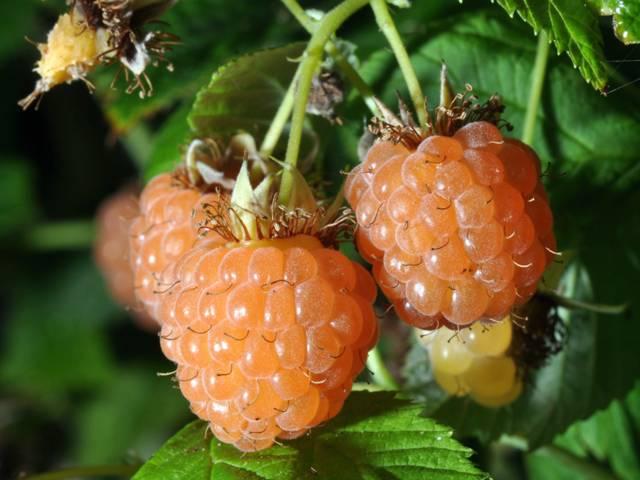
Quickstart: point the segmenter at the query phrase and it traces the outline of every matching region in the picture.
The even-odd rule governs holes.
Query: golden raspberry
[[[527,302],[553,255],[555,240],[552,229],[553,219],[540,177],[539,161],[533,150],[517,140],[502,137],[497,127],[487,122],[473,122],[461,128],[452,137],[433,135],[426,138],[414,150],[386,141],[378,141],[368,151],[365,161],[350,173],[345,189],[346,197],[356,214],[358,224],[357,245],[362,256],[372,263],[374,275],[384,293],[395,306],[399,316],[409,324],[426,329],[432,329],[444,324],[467,325],[482,319],[502,319],[513,307]]]
[[[130,259],[133,272],[136,296],[150,315],[159,320],[158,310],[161,298],[160,294],[170,288],[175,281],[173,269],[175,262],[200,241],[198,231],[197,214],[202,205],[219,200],[219,194],[213,193],[203,195],[201,191],[170,174],[162,174],[151,180],[140,195],[140,215],[133,220],[130,230]],[[223,241],[212,231],[207,238],[206,243]]]
[[[129,230],[132,220],[139,215],[138,201],[131,189],[126,189],[110,197],[101,205],[97,214],[97,233],[94,248],[94,258],[104,277],[112,297],[120,304],[130,310],[138,324],[144,329],[153,331],[158,329],[157,323],[143,310],[139,306],[135,297],[133,275],[129,258]]]
[[[298,235],[291,238],[232,243],[223,246],[201,245],[189,251],[175,266],[177,284],[163,294],[160,312],[162,348],[166,356],[178,365],[177,375],[182,393],[188,399],[195,414],[210,422],[210,428],[220,441],[233,444],[242,451],[253,451],[269,448],[276,438],[291,439],[336,416],[350,392],[354,378],[363,370],[367,353],[377,341],[377,325],[372,306],[376,293],[375,284],[366,270],[334,249],[326,248],[313,236]]]

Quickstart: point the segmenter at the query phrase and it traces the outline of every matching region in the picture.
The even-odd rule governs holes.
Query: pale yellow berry
[[[463,375],[464,382],[469,386],[471,394],[480,398],[485,398],[489,397],[493,398],[505,395],[512,389],[516,379],[516,365],[511,357],[501,356],[503,357],[486,357],[476,358],[469,369]]]
[[[498,408],[499,407],[505,406],[513,402],[521,395],[523,388],[523,384],[522,379],[516,378],[514,383],[510,390],[506,394],[498,396],[484,396],[472,393],[471,396],[475,402],[486,407]]]
[[[466,371],[471,365],[474,358],[474,354],[468,350],[460,338],[456,333],[444,327],[439,330],[436,338],[434,339],[430,349],[430,356],[433,368],[447,374],[454,375],[459,375]]]
[[[506,316],[502,321],[493,323],[476,323],[460,331],[459,335],[469,350],[479,355],[498,356],[503,354],[510,347],[512,336],[512,324],[510,316]]]
[[[468,387],[462,382],[462,377],[448,374],[437,369],[433,369],[433,374],[436,381],[440,388],[450,395],[457,396],[465,396],[469,391]]]

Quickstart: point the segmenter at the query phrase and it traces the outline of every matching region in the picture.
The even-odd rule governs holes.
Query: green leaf
[[[211,477],[217,480],[262,479],[267,480],[340,479],[375,479],[390,478],[405,480],[428,478],[432,480],[480,479],[488,477],[473,466],[469,459],[472,452],[451,438],[451,429],[419,416],[420,407],[396,398],[392,392],[352,392],[340,415],[325,426],[300,439],[256,453],[245,454],[213,438],[210,445],[210,457],[202,454],[191,457],[189,465],[184,465],[184,471],[203,479],[212,463]],[[181,445],[190,442],[199,445],[194,438],[203,432],[202,423],[197,422],[190,427],[191,440],[187,440],[184,429],[154,456],[156,474],[138,475],[133,480],[168,478],[191,478],[186,474],[160,477],[162,470],[158,467],[168,463],[179,454],[170,444],[179,440],[178,449],[186,450]],[[148,471],[147,465],[140,472]]]
[[[145,177],[149,178],[161,172],[171,170],[181,159],[180,148],[194,137],[221,139],[225,140],[241,131],[250,133],[259,142],[267,130],[280,104],[297,68],[296,60],[304,50],[304,43],[296,43],[282,47],[261,51],[240,57],[219,68],[213,75],[209,83],[199,91],[193,106],[189,111],[186,104],[170,117],[160,131],[155,141],[151,158],[145,168]],[[315,151],[308,146],[314,144],[315,136],[306,128],[305,133],[305,151]]]
[[[625,44],[634,44],[640,42],[640,2],[637,0],[588,0],[592,5],[600,11],[601,15],[608,16],[613,16],[613,25],[614,31],[618,39]]]
[[[270,124],[293,77],[298,65],[297,59],[303,54],[305,43],[296,43],[287,46],[258,52],[240,57],[223,66],[214,73],[208,85],[200,90],[189,116],[189,123],[195,135],[203,137],[216,137],[232,135],[242,130],[252,134],[260,140]]]
[[[0,161],[0,204],[3,208],[0,212],[0,237],[4,237],[19,230],[32,222],[35,216],[36,209],[32,184],[32,174],[29,166],[24,159],[3,157]]]
[[[597,413],[585,421],[576,423],[564,434],[555,439],[554,445],[587,462],[591,461],[604,468],[609,468],[622,480],[631,480],[640,478],[640,460],[637,455],[640,447],[638,440],[640,436],[640,425],[635,423],[632,411],[640,407],[640,384],[630,393],[624,401],[615,401],[605,410]],[[543,450],[529,455],[527,459],[528,466],[533,480],[548,478],[570,478],[573,472],[563,464],[547,454]],[[550,476],[551,471],[556,472],[553,476]]]
[[[153,455],[151,459],[134,475],[133,480],[208,480],[215,477],[211,477],[212,462],[208,453],[209,449],[209,440],[207,440],[207,429],[205,424],[199,420],[189,424],[181,430]]]
[[[187,117],[191,107],[187,101],[183,105],[166,120],[154,138],[150,156],[144,167],[144,177],[147,181],[161,173],[173,170],[182,160],[181,149],[185,147],[190,135],[190,130],[187,121]]]
[[[11,307],[0,362],[0,377],[5,387],[26,392],[35,396],[65,392],[70,389],[75,390],[93,389],[112,378],[113,364],[101,326],[119,310],[109,298],[104,289],[102,278],[88,256],[68,262],[63,269],[57,269],[50,263],[45,271],[30,272],[28,283],[20,286],[21,290]]]
[[[123,79],[117,83],[115,91],[110,85],[118,67],[102,69],[97,79],[98,93],[105,106],[106,113],[116,131],[121,132],[127,130],[141,120],[169,107],[182,100],[190,100],[197,91],[209,78],[212,70],[228,59],[258,45],[271,45],[283,42],[295,26],[293,22],[283,23],[274,18],[274,5],[268,2],[256,2],[249,7],[243,2],[230,2],[226,0],[184,0],[179,2],[160,18],[168,24],[161,28],[176,35],[182,40],[167,56],[175,68],[169,73],[165,68],[147,69],[154,86],[154,95],[142,100],[136,95],[126,95]]]
[[[603,43],[596,12],[582,0],[537,0],[533,2],[525,0],[497,0],[499,4],[512,16],[516,13],[533,28],[536,33],[542,30],[548,32],[550,39],[554,42],[559,53],[567,53],[586,81],[593,84],[597,88],[601,90],[606,86],[607,74],[606,62],[603,50]]]

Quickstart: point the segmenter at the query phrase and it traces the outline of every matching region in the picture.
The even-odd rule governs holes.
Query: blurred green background
[[[36,49],[23,38],[43,41],[65,2],[26,0],[22,2],[3,2],[0,11],[5,19],[0,35],[0,268],[0,479],[74,465],[141,463],[193,416],[169,378],[155,375],[174,368],[161,354],[156,336],[138,329],[126,311],[114,304],[91,257],[92,219],[101,201],[134,179],[167,169],[179,159],[180,149],[188,135],[185,117],[196,92],[217,68],[237,55],[309,38],[277,1],[182,0],[165,18],[184,43],[172,55],[176,72],[151,71],[157,95],[144,101],[107,88],[116,69],[97,73],[98,92],[91,96],[82,83],[58,87],[45,96],[38,110],[21,111],[15,103],[33,88]],[[561,247],[579,252],[598,300],[611,303],[636,299],[639,286],[640,201],[636,192],[639,178],[638,87],[632,84],[606,100],[583,81],[566,56],[552,56],[534,143],[545,162],[553,162],[549,183]],[[504,94],[508,118],[520,133],[536,42],[531,29],[488,1],[416,0],[412,9],[397,11],[397,21],[430,97],[436,96],[438,64],[442,58],[449,62],[455,87],[470,81],[483,98],[497,91]],[[540,454],[529,457],[511,446],[468,441],[479,453],[476,460],[499,478],[565,478],[592,464],[584,478],[640,478],[639,451],[640,400],[637,394],[584,426],[575,426],[568,437],[557,440],[569,454],[566,462]],[[390,102],[403,85],[369,11],[362,11],[346,24],[340,35],[353,43],[364,74],[379,94]],[[620,350],[612,369],[637,361],[638,317],[617,318],[632,321],[614,333],[591,332],[605,337],[604,361],[587,386],[595,400],[578,415],[586,417],[615,398],[623,399],[637,378],[637,365],[618,383],[618,374],[606,375],[607,352]],[[311,124],[323,139],[316,171],[337,186],[342,168],[356,161],[356,143],[367,112],[353,95],[338,113],[352,122],[337,130],[321,119]],[[630,61],[614,64],[613,87],[640,78],[640,47],[625,47],[613,36],[610,17],[601,20],[605,57]],[[390,326],[382,348],[396,372],[401,370],[410,334],[404,329]],[[306,7],[329,9],[336,1],[300,2]],[[612,379],[610,385],[593,384],[604,375]]]

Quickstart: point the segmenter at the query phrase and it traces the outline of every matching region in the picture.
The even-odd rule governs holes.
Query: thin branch
[[[314,76],[321,62],[326,43],[345,21],[358,10],[367,4],[367,0],[345,0],[326,14],[311,37],[304,54],[298,73],[291,126],[285,161],[289,167],[295,168],[299,155],[308,100]],[[279,198],[282,204],[287,205],[293,188],[293,174],[286,168],[283,173]]]
[[[550,47],[549,39],[547,34],[544,30],[540,30],[537,47],[537,52],[533,71],[531,77],[531,88],[529,96],[523,129],[522,141],[527,144],[531,144],[533,138],[544,82]]]
[[[387,0],[371,0],[370,3],[376,18],[379,27],[387,39],[399,65],[419,120],[420,127],[426,127],[428,120],[425,98],[418,79],[403,41],[394,23],[388,8]]]
[[[372,350],[370,351],[367,360],[367,367],[371,370],[375,383],[386,390],[399,390],[399,386],[392,375],[386,367],[383,359],[377,346]]]

